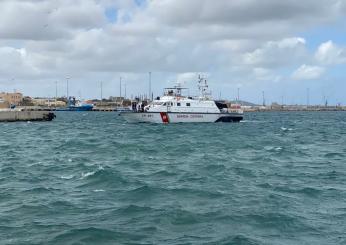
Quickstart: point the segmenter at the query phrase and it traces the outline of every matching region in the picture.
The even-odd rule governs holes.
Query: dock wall
[[[54,113],[50,112],[42,111],[0,111],[0,122],[6,122],[25,121],[49,121],[53,120],[55,116]]]

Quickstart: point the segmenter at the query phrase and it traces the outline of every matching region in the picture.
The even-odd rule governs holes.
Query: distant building
[[[66,102],[58,100],[47,98],[33,98],[31,101],[31,102],[34,106],[49,107],[64,107],[66,106]]]
[[[0,99],[0,109],[5,109],[10,107],[9,103],[4,101],[5,100]]]
[[[0,95],[0,101],[3,101],[3,103],[6,103],[10,105],[18,105],[22,102],[23,98],[23,94],[21,93],[16,92],[14,93],[7,93],[1,92]]]

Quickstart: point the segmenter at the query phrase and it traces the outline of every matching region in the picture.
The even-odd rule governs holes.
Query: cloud
[[[295,37],[293,38],[286,38],[279,41],[270,41],[266,43],[261,47],[251,52],[247,52],[247,53],[243,55],[243,60],[244,64],[253,65],[257,65],[271,67],[278,67],[287,65],[291,65],[300,60],[304,59],[307,55],[307,51],[305,46],[306,42],[304,38]]]
[[[317,66],[311,66],[304,64],[298,68],[292,75],[292,78],[295,80],[311,80],[320,78],[324,73],[325,72],[325,68]]]
[[[282,23],[286,20],[300,19],[304,19],[306,24],[310,20],[316,22],[317,20],[324,21],[329,18],[324,18],[326,14],[331,12],[338,13],[343,10],[338,0],[321,0],[317,3],[313,0],[306,0],[303,5],[301,2],[294,0],[279,1],[273,0],[268,0],[260,2],[253,0],[232,1],[226,0],[218,0],[217,2],[208,0],[154,0],[150,2],[150,7],[152,11],[158,19],[170,25],[177,26],[186,26],[207,24],[218,25],[233,23],[235,25],[255,24],[259,22],[266,22],[270,21]]]
[[[75,79],[79,78],[78,87],[88,89],[85,85],[99,79],[110,80],[125,72],[131,79],[151,71],[163,81],[173,78],[190,80],[187,74],[208,73],[213,79],[217,77],[215,83],[226,87],[243,83],[255,84],[265,81],[283,81],[289,76],[283,72],[303,64],[314,64],[318,60],[320,66],[336,64],[343,62],[343,48],[333,45],[326,50],[321,46],[316,54],[310,53],[309,40],[303,38],[306,30],[324,25],[328,26],[346,15],[344,0],[308,0],[304,2],[293,0],[280,1],[274,0],[259,1],[251,0],[188,0],[153,0],[143,1],[139,4],[131,0],[75,0],[72,5],[71,0],[1,0],[0,8],[0,81],[13,77],[30,78],[33,85],[31,91],[39,90],[44,82],[64,78],[68,74]],[[132,80],[139,89],[144,82],[137,78]],[[106,14],[112,12],[111,18]]]
[[[331,40],[329,41],[321,44],[318,49],[315,55],[315,58],[321,63],[327,65],[339,64],[346,63],[346,48],[342,48],[335,45]]]
[[[280,82],[282,79],[282,77],[274,73],[272,70],[264,68],[258,67],[257,67],[253,69],[253,73],[256,80],[263,81],[267,81]]]
[[[30,0],[20,1],[16,0],[10,1],[6,0],[0,2],[0,7],[1,11],[0,18],[0,38],[5,39],[30,40],[48,40],[65,39],[73,36],[76,31],[80,30],[100,27],[106,23],[106,18],[104,14],[104,9],[93,0],[77,0],[72,4],[68,1],[61,0],[57,1],[48,1],[44,0],[36,1],[28,1]]]

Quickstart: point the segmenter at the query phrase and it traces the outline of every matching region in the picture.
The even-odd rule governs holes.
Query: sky
[[[140,94],[148,94],[149,71],[152,75],[152,89],[155,96],[161,95],[164,87],[169,87],[178,82],[189,88],[188,92],[191,96],[197,93],[197,80],[199,73],[207,78],[214,98],[235,99],[239,88],[240,99],[261,104],[264,96],[267,104],[274,102],[290,104],[323,104],[326,99],[330,105],[346,104],[346,0],[281,0],[140,0],[0,0],[0,91],[18,91],[30,96],[55,96],[57,87],[58,96],[66,95],[66,81],[69,80],[69,94],[84,98],[101,98],[101,81],[103,97],[116,96],[120,94],[119,80],[122,76],[122,95],[133,96]]]

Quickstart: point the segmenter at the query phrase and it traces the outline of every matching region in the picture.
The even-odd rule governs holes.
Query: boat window
[[[163,106],[166,106],[167,104],[168,103],[164,103]]]
[[[181,106],[181,103],[177,103],[177,106]]]
[[[190,103],[186,103],[186,106],[191,106],[191,104]]]

